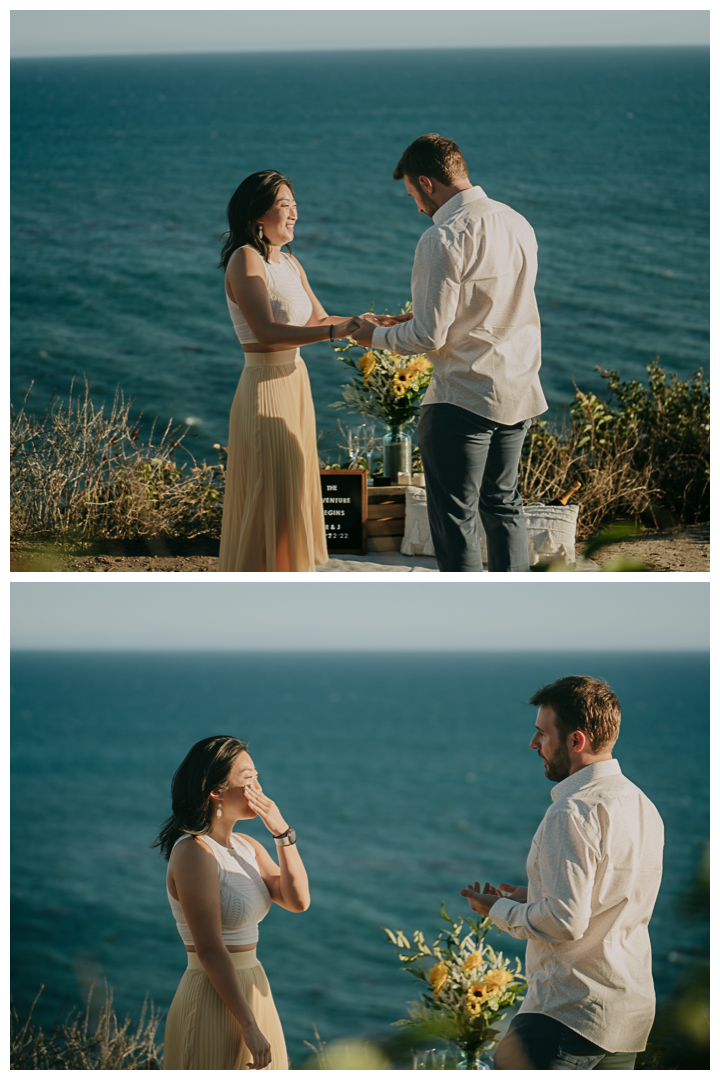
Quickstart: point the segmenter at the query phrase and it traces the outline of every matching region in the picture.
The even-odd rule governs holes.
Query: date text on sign
[[[367,472],[363,470],[340,470],[328,469],[320,472],[327,546],[329,554],[366,554],[367,548]]]

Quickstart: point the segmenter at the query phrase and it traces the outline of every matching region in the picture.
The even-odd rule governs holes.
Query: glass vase
[[[469,1050],[462,1050],[461,1055],[455,1067],[456,1069],[469,1070],[491,1070],[493,1067],[492,1058],[487,1047],[479,1047]]]
[[[400,428],[390,427],[382,440],[383,454],[383,474],[390,479],[392,484],[398,484],[398,474],[403,473],[412,474],[412,440],[411,435],[405,432]]]

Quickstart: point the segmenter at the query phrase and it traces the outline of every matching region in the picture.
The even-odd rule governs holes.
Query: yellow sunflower
[[[393,390],[397,396],[404,396],[408,389],[412,388],[413,373],[406,369],[401,369],[396,372],[393,379]]]
[[[477,1015],[481,1010],[484,1004],[493,997],[501,994],[505,986],[514,981],[514,976],[505,969],[497,969],[488,973],[483,980],[471,986],[467,993],[467,1009],[473,1015]]]
[[[463,964],[464,970],[469,972],[473,970],[482,963],[482,953],[479,951],[473,951],[466,959]]]
[[[429,370],[433,367],[431,363],[427,358],[420,356],[411,359],[407,366],[408,369],[416,373],[421,373]]]
[[[363,375],[365,381],[367,381],[372,373],[376,365],[376,358],[372,352],[368,352],[362,356],[358,362],[358,365]]]
[[[496,969],[488,973],[484,980],[485,987],[493,988],[497,991],[503,989],[505,986],[514,981],[514,977],[510,972],[505,969]]]
[[[447,980],[449,975],[446,965],[443,963],[439,963],[428,971],[428,980],[432,986],[434,991],[434,996],[438,996],[442,987]]]

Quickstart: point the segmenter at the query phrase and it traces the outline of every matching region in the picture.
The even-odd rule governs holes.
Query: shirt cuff
[[[378,349],[388,349],[387,336],[391,327],[383,327],[379,326],[374,329],[371,340],[371,347]]]
[[[493,905],[489,913],[490,916],[500,929],[512,934],[512,930],[509,921],[514,911],[522,905],[508,898],[500,897]]]

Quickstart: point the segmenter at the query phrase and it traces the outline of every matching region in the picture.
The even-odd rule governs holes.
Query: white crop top
[[[279,264],[264,261],[268,289],[274,321],[279,323],[305,326],[312,314],[312,303],[303,285],[297,265],[289,254],[281,251]],[[236,333],[241,344],[258,344],[248,324],[239,308],[225,292],[230,314]]]
[[[207,835],[200,837],[210,847],[217,861],[220,887],[222,940],[227,945],[250,945],[258,942],[258,924],[268,912],[271,906],[270,895],[260,874],[253,846],[237,834],[232,833],[230,838],[233,850],[226,849]],[[168,888],[168,896],[179,934],[186,945],[194,945],[193,940],[180,903],[172,897]],[[188,838],[187,834],[178,838],[177,844]]]

